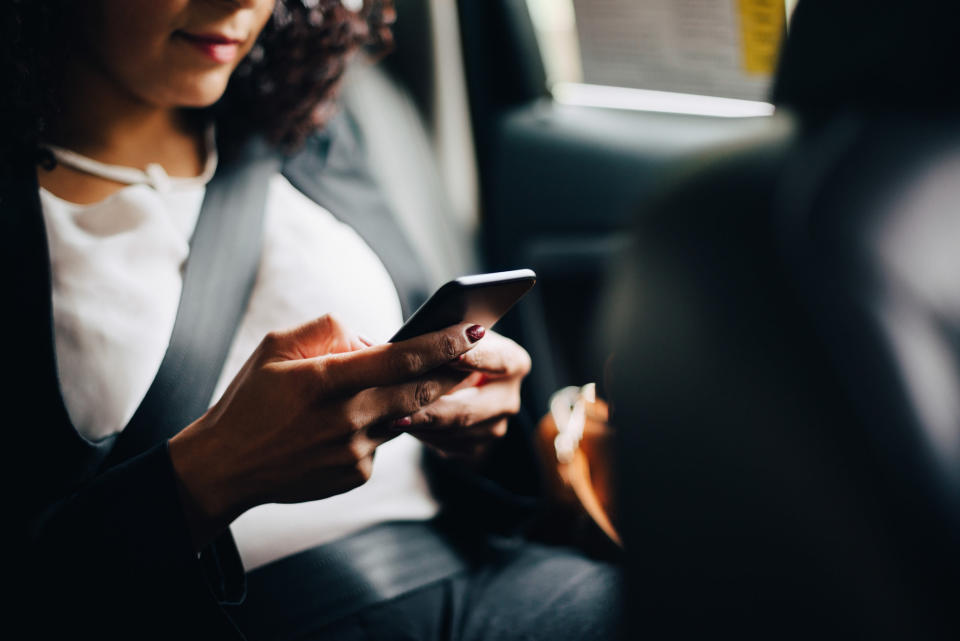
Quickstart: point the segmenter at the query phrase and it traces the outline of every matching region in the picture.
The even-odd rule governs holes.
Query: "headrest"
[[[936,0],[800,0],[793,17],[788,37],[781,55],[772,98],[779,107],[786,107],[806,120],[822,120],[842,110],[864,113],[953,113],[960,107],[960,84],[957,80],[957,67],[960,62],[960,40],[957,33],[960,10],[956,3]]]

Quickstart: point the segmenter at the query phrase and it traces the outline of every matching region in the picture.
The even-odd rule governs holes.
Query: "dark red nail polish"
[[[476,342],[480,340],[485,334],[485,328],[480,325],[474,325],[466,329],[466,334],[471,342]]]
[[[390,427],[398,429],[408,427],[412,424],[412,419],[408,416],[396,419],[390,423]]]

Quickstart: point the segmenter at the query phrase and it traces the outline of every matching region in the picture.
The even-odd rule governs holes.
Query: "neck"
[[[182,109],[151,104],[128,92],[96,69],[82,64],[75,64],[64,87],[61,112],[58,116],[57,126],[51,133],[50,142],[106,163],[145,169],[149,163],[157,163],[164,167],[168,174],[176,176],[194,176],[202,171],[205,152],[200,131]]]

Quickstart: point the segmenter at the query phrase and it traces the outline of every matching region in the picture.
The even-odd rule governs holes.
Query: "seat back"
[[[456,6],[446,0],[394,0],[398,19],[393,29],[395,49],[383,60],[374,65],[359,61],[350,68],[343,90],[343,106],[354,121],[368,151],[370,165],[434,287],[454,277],[480,270],[482,261],[477,250],[477,179],[459,44]]]
[[[945,110],[945,92],[930,92],[913,103],[875,101],[861,79],[825,78],[838,93],[811,96],[789,85],[791,69],[802,68],[799,52],[834,43],[833,59],[843,60],[844,42],[820,37],[821,27],[832,34],[846,9],[800,2],[776,92],[791,108],[772,118],[768,136],[700,158],[638,218],[634,245],[618,269],[607,300],[613,346],[612,396],[620,443],[620,510],[628,549],[628,636],[716,634],[721,631],[752,637],[956,638],[960,633],[960,318],[960,117]],[[902,9],[890,2],[869,3],[879,25],[892,25]],[[910,3],[928,21],[944,20],[935,2]],[[871,15],[862,11],[847,27],[871,32]],[[883,70],[871,67],[875,84],[883,82]],[[936,30],[910,35],[920,41]],[[856,60],[873,60],[854,50]]]

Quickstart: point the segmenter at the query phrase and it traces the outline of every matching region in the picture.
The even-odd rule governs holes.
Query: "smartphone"
[[[405,340],[463,322],[471,322],[489,329],[518,301],[532,288],[536,281],[536,275],[530,268],[509,271],[480,274],[460,277],[443,285],[422,305],[412,315],[388,342],[396,342]]]

